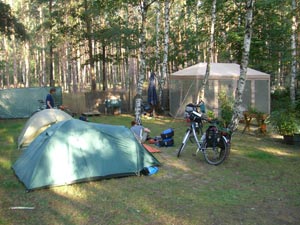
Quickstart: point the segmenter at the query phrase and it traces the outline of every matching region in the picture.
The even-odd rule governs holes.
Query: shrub
[[[231,121],[231,120],[233,113],[234,100],[232,96],[228,96],[228,95],[225,91],[221,91],[218,96],[218,97],[220,103],[221,113],[221,117],[224,127],[228,127],[228,126]]]
[[[288,107],[288,108],[277,110],[272,112],[269,119],[272,126],[276,132],[281,135],[292,135],[297,132],[297,126],[298,128],[296,114],[292,109]]]

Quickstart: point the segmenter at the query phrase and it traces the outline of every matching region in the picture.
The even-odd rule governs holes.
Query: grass
[[[26,120],[1,120],[0,131],[0,224],[33,224],[113,224],[173,224],[177,225],[206,224],[299,224],[300,196],[300,150],[293,146],[285,145],[270,136],[263,136],[235,133],[232,139],[232,148],[230,157],[220,166],[212,166],[207,164],[201,155],[193,156],[195,149],[192,144],[188,144],[180,159],[176,158],[176,151],[184,134],[186,125],[184,121],[170,118],[161,118],[157,119],[143,119],[143,125],[151,129],[151,136],[159,135],[161,131],[170,127],[175,128],[175,147],[161,148],[162,152],[154,154],[162,164],[158,173],[152,176],[132,177],[97,181],[39,190],[26,193],[23,184],[19,182],[10,168],[22,152],[16,149],[16,140]],[[132,117],[128,115],[108,116],[92,117],[90,121],[113,124],[121,124],[129,127]],[[35,207],[35,210],[13,210],[9,208],[15,206]]]

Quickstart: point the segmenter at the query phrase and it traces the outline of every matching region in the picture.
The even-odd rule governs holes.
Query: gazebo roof
[[[231,63],[211,63],[210,74],[210,75],[209,79],[238,79],[240,75],[240,66],[239,64]],[[203,79],[205,75],[207,63],[198,63],[198,64],[191,66],[176,72],[172,73],[170,77],[172,79],[194,79],[196,78]],[[248,66],[247,71],[247,79],[268,80],[270,79],[270,75],[250,68]]]

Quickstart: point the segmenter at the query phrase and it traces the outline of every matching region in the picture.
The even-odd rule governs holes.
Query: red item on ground
[[[149,150],[149,152],[153,153],[162,152],[160,150],[149,145],[145,144],[143,144],[143,145],[148,152]]]

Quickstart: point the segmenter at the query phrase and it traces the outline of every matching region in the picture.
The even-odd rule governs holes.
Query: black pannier
[[[217,147],[216,146],[218,145],[220,138],[220,134],[218,128],[215,126],[210,126],[206,131],[206,138],[207,146]]]

